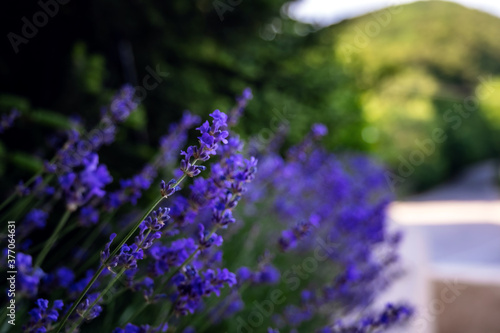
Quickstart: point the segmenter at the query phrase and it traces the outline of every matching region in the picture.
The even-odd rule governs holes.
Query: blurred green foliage
[[[405,159],[416,147],[415,140],[429,138],[434,127],[444,128],[448,139],[402,184],[403,192],[421,190],[445,179],[469,163],[497,155],[500,149],[495,136],[499,129],[498,93],[480,103],[479,111],[463,121],[459,129],[453,129],[443,115],[456,103],[462,103],[481,83],[478,77],[496,76],[494,86],[498,87],[500,43],[494,32],[500,28],[500,19],[452,3],[436,1],[410,4],[349,20],[323,29],[293,21],[287,17],[284,0],[232,2],[230,11],[218,12],[212,1],[106,1],[73,2],[60,8],[60,13],[16,54],[7,52],[0,54],[0,112],[15,106],[31,115],[21,123],[21,134],[9,133],[4,154],[23,150],[42,156],[51,156],[39,147],[17,143],[34,122],[43,124],[47,130],[29,132],[30,137],[40,143],[54,127],[66,128],[62,115],[80,114],[88,127],[97,121],[100,110],[115,89],[127,82],[142,88],[155,82],[150,76],[155,72],[158,85],[145,91],[142,110],[129,121],[121,146],[105,151],[104,162],[111,163],[127,157],[131,162],[122,172],[128,177],[150,156],[160,135],[164,134],[169,123],[178,118],[185,108],[204,116],[214,109],[226,110],[234,104],[234,97],[248,86],[252,88],[254,97],[238,130],[246,135],[268,129],[275,132],[276,118],[290,127],[289,144],[297,142],[314,122],[323,122],[331,129],[325,144],[332,150],[362,150],[372,152],[396,170],[402,155]],[[10,31],[21,30],[19,17],[40,10],[34,2],[30,7],[14,4],[8,21]],[[2,169],[13,175],[12,180],[22,176],[8,159],[2,159]],[[40,112],[34,109],[54,110]]]

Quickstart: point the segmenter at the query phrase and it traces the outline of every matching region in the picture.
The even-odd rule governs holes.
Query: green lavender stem
[[[156,207],[165,197],[160,197],[150,208],[143,216],[140,220],[138,220],[129,232],[115,248],[111,253],[108,258],[113,258],[120,250],[125,243],[133,236],[139,227],[140,225],[149,215]]]
[[[60,236],[62,237],[66,235],[75,229],[76,229],[76,225],[70,225],[61,232],[60,231]],[[37,245],[30,249],[28,253],[36,253],[40,251],[43,247],[45,244],[43,243],[41,243]],[[21,236],[20,238],[22,239]]]
[[[55,333],[59,333],[62,329],[70,316],[98,278],[106,266],[106,262],[101,265],[101,266],[87,285],[80,295],[77,300],[66,314],[55,332]],[[133,236],[141,224],[164,198],[167,198],[167,196],[162,196],[157,200],[137,223],[133,227],[130,231],[114,250],[113,250],[108,258],[113,258],[127,241]],[[188,175],[184,174],[176,182],[173,186],[173,188],[177,187],[186,177]],[[192,164],[196,164],[197,160],[194,160]]]
[[[103,271],[107,267],[106,263],[103,263],[93,277],[89,282],[78,298],[76,302],[73,303],[73,305],[62,320],[55,333],[59,333],[64,326],[67,321],[69,317],[74,311],[78,305],[83,299],[87,293]],[[144,219],[145,219],[161,201],[164,198],[162,197],[154,203],[140,221],[134,225],[134,227],[127,235],[109,257],[110,258],[114,257],[114,256],[135,232]],[[114,278],[105,290],[105,293],[115,283],[116,277]],[[117,276],[121,276],[125,270],[123,268],[123,272],[118,274]],[[92,308],[93,306],[89,307]]]
[[[161,282],[161,285],[167,285],[174,276],[183,268],[187,265],[193,260],[195,256],[201,249],[199,246],[185,261],[172,272],[168,275],[168,278],[164,281]],[[208,240],[215,232],[219,228],[215,227],[208,236]],[[151,303],[146,303],[143,309],[142,307],[139,312],[141,312]],[[170,315],[174,308],[173,303],[172,306],[170,310]],[[155,293],[154,292],[151,298],[153,298],[157,294]]]
[[[44,260],[46,256],[57,240],[60,232],[68,220],[72,212],[68,210],[66,210],[59,222],[54,231],[51,235],[49,239],[46,243],[44,247],[38,256],[35,262],[35,267],[40,267]]]
[[[16,193],[14,193],[10,195],[7,199],[2,202],[2,204],[0,204],[0,211],[9,204],[10,204],[11,200],[12,202],[16,196]]]
[[[55,333],[56,333],[60,332],[66,322],[71,314],[73,313],[77,306],[78,306],[92,286],[106,267],[105,265],[101,265],[97,272],[94,275],[80,295],[77,300],[78,301],[75,301],[70,309],[66,314],[63,319],[61,323],[58,327]]]
[[[108,224],[112,218],[116,214],[113,212],[101,221],[98,226],[94,227],[92,233],[86,237],[84,242],[81,248],[85,249],[89,248],[89,245],[94,243],[97,238]],[[96,259],[90,258],[83,263],[83,264],[78,266],[77,275],[83,272],[93,265],[95,260],[99,261],[100,259],[98,256]],[[76,268],[76,263],[72,263],[74,264],[70,267]]]
[[[120,270],[120,271],[115,277],[107,286],[98,296],[88,308],[84,312],[81,316],[81,319],[77,321],[76,322],[70,330],[70,332],[73,332],[80,324],[84,319],[88,313],[100,300],[102,297],[106,295],[113,286],[120,278],[125,272],[127,268],[125,267]],[[140,250],[151,232],[150,228],[145,235],[143,239],[137,248],[136,253]]]
[[[74,324],[71,328],[69,332],[74,332],[76,329],[81,323],[90,310],[98,303],[102,296],[106,295],[113,286],[120,278],[124,273],[126,270],[126,268],[122,268],[116,275],[114,278],[107,286],[99,295],[95,300],[96,301],[92,302],[88,308]]]
[[[62,320],[55,333],[59,333],[62,329],[66,323],[69,317],[74,311],[78,305],[82,300],[105,268],[107,263],[103,263],[99,269],[94,275],[80,295],[77,300],[66,314]],[[144,215],[133,227],[130,231],[114,250],[112,252],[108,258],[113,258],[127,241],[133,236],[140,225],[166,196],[162,196],[154,203]],[[173,186],[174,188],[178,186],[186,177],[185,173]]]
[[[144,302],[141,307],[136,310],[127,320],[121,320],[122,324],[128,323],[126,322],[132,323],[135,318],[146,309],[149,304],[148,302]]]
[[[14,200],[17,194],[17,193],[14,192],[5,200],[0,205],[0,211],[8,205],[13,200]],[[43,171],[40,171],[37,173],[28,180],[24,185],[27,186],[31,185],[35,180],[35,179],[41,175],[42,175]]]
[[[24,182],[24,186],[28,186],[32,184],[37,178],[43,174],[44,174],[45,170],[43,169],[42,169],[34,175],[25,183]],[[0,205],[0,211],[8,205],[11,201],[15,199],[16,195],[15,191],[5,200]],[[57,157],[53,157],[49,163],[52,164],[55,162],[56,158]],[[53,177],[49,177],[49,179],[48,180],[44,180],[43,185],[47,184],[49,180]]]

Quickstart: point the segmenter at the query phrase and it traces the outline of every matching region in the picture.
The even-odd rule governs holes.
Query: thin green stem
[[[143,216],[140,220],[138,220],[129,232],[115,248],[111,253],[109,257],[109,258],[113,258],[120,250],[125,243],[133,236],[140,225],[149,215],[156,207],[165,197],[162,196],[157,200]]]
[[[200,322],[200,321],[204,323],[202,325],[198,330],[197,328],[197,332],[201,333],[205,331],[208,325],[209,326],[212,322],[213,321],[209,319],[211,318],[206,318],[209,314],[213,307],[217,302],[217,301],[222,302],[217,296],[217,299],[207,304],[206,305],[206,309],[204,312],[197,314],[196,318],[194,319],[192,323],[190,323],[191,326],[196,327],[196,324]],[[226,304],[225,306],[221,306],[216,314],[217,315],[222,311],[226,309],[228,305]],[[223,297],[220,298],[224,299]]]
[[[174,314],[174,305],[178,298],[176,298],[171,304],[167,314],[164,318],[162,315],[162,314],[167,312],[167,307],[169,303],[168,302],[164,302],[161,307],[160,309],[159,316],[158,316],[156,321],[155,326],[157,326],[161,325],[162,322],[168,322],[173,314]]]
[[[162,196],[156,201],[138,222],[137,222],[126,236],[109,256],[111,258],[118,253],[123,245],[133,236],[135,232],[139,227],[140,225],[149,215],[164,198],[167,198],[167,196]],[[174,188],[178,186],[186,177],[186,173],[183,176],[178,179],[176,183],[172,186]],[[193,164],[196,162],[194,160]]]
[[[18,193],[14,193],[12,194],[0,204],[0,211],[14,200],[17,194]]]
[[[129,289],[125,287],[123,288],[122,288],[117,291],[105,302],[102,304],[110,304],[118,297],[124,293]]]
[[[99,295],[90,305],[81,315],[81,316],[74,324],[70,329],[69,332],[74,332],[84,319],[88,313],[100,300],[104,295],[106,295],[113,286],[120,278],[124,273],[126,270],[126,268],[122,268],[116,275],[113,280],[109,282],[107,286]]]
[[[106,266],[107,262],[104,262],[87,285],[80,295],[77,300],[66,314],[55,332],[55,333],[59,333],[62,329],[66,323],[69,317],[73,312],[100,275]],[[164,198],[167,198],[167,196],[162,196],[153,204],[143,216],[132,228],[115,249],[113,250],[108,258],[113,258],[127,241],[132,237],[141,224],[149,215]],[[186,178],[185,174],[172,186],[176,187]]]
[[[61,238],[62,237],[68,234],[68,233],[72,231],[77,227],[75,226],[77,225],[73,224],[64,229],[60,234]],[[40,251],[44,245],[44,243],[40,243],[38,244],[32,248],[29,249],[29,253],[36,253]]]
[[[3,312],[2,310],[1,318],[7,318],[8,313],[9,311],[8,307],[5,306]],[[1,326],[0,327],[0,332],[6,332],[6,328],[8,324],[8,320],[5,320],[4,324]]]
[[[215,297],[207,303],[204,312],[197,314],[193,320],[189,322],[189,326],[196,327],[196,324],[200,322],[206,322],[200,329],[197,329],[197,332],[202,333],[208,328],[207,326],[211,321],[206,318],[209,314],[210,310],[213,309],[214,305],[219,302],[222,302],[226,297],[230,297],[232,295],[228,295],[223,297]],[[241,296],[243,293],[250,285],[249,283],[243,283],[238,290]],[[228,304],[224,307],[221,307],[216,315],[220,315],[227,308]],[[234,290],[230,290],[230,292]],[[186,326],[188,325],[183,325]]]
[[[99,295],[93,302],[84,312],[81,316],[82,317],[78,320],[76,322],[70,330],[70,332],[73,332],[81,323],[85,318],[88,313],[100,300],[103,297],[107,294],[112,287],[120,278],[125,272],[127,268],[125,267],[120,270],[120,271],[115,277]],[[150,228],[146,233],[143,239],[135,252],[138,252],[142,247],[142,246],[151,232]]]
[[[122,324],[127,323],[132,323],[135,318],[143,311],[147,308],[150,303],[146,302],[142,304],[142,306],[137,309],[127,320],[123,321],[122,320]]]
[[[5,220],[13,220],[15,221],[20,219],[22,213],[25,214],[27,210],[28,206],[30,206],[33,200],[33,196],[27,196],[25,197],[21,197],[19,201],[18,199],[12,206],[5,210],[6,211],[2,213],[2,219]],[[3,226],[7,231],[7,225],[5,224]]]
[[[66,314],[62,320],[55,333],[59,333],[64,326],[68,319],[70,315],[71,315],[93,285],[103,271],[106,267],[107,266],[101,265],[99,269],[94,275],[92,279],[89,282],[76,301],[75,301],[70,309]]]
[[[171,307],[172,308],[170,308],[165,321],[166,322],[170,321],[171,317],[175,314],[174,313],[175,308],[173,303]],[[161,322],[160,323],[161,325]]]
[[[140,244],[139,244],[137,248],[136,253],[141,249],[148,236],[150,235],[151,231],[151,229],[148,229],[143,239]]]
[[[109,307],[109,312],[107,316],[105,316],[103,326],[103,331],[107,332],[111,332],[112,328],[115,311],[115,302],[110,302]]]
[[[91,234],[86,237],[84,242],[82,246],[80,246],[84,249],[88,249],[90,244],[93,244],[98,236],[99,236],[108,223],[114,215],[115,213],[114,212],[110,214],[103,220],[105,221],[100,222],[98,227],[93,228],[93,230]],[[82,273],[83,272],[91,266],[94,265],[94,261],[99,260],[99,256],[94,258],[96,259],[90,258],[83,263],[83,264],[78,266],[78,273]],[[70,267],[76,268],[77,263],[74,262],[72,266]]]
[[[30,195],[23,197],[19,200],[3,213],[3,217],[6,221],[7,219],[12,220],[18,220],[22,218],[26,213],[30,209],[36,208],[44,199],[38,199],[33,205],[33,201],[38,197],[34,195]],[[42,187],[51,179],[52,175],[48,176],[43,182]]]
[[[0,211],[5,207],[13,200],[14,200],[18,193],[14,192],[5,200],[0,205]],[[27,186],[31,185],[35,180],[38,177],[43,173],[43,169],[42,171],[40,171],[30,178],[24,185]]]
[[[202,325],[197,331],[197,332],[202,333],[206,331],[226,310],[229,306],[231,304],[223,304],[225,305],[221,306],[213,316],[213,319],[207,318],[206,319]],[[208,310],[207,313],[208,315]]]
[[[51,235],[49,239],[46,243],[44,247],[38,256],[35,262],[35,267],[40,267],[44,260],[46,256],[57,240],[60,232],[68,220],[72,212],[68,210],[66,210],[59,222],[54,231]]]
[[[161,285],[167,285],[170,281],[178,272],[192,261],[197,253],[201,250],[201,247],[197,247],[193,252],[184,262],[173,271],[169,274],[167,279],[161,282]],[[167,322],[173,313],[174,309],[174,304],[172,304],[168,315]],[[210,238],[217,229],[218,228],[214,228],[207,238]],[[156,294],[157,293],[153,293],[152,297],[153,299]],[[163,309],[165,307],[162,307],[162,311]]]

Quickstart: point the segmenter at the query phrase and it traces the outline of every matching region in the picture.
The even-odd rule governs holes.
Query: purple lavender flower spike
[[[279,271],[273,266],[270,264],[268,264],[263,267],[262,266],[261,270],[254,275],[254,283],[265,284],[276,284],[279,280],[281,275]]]
[[[226,284],[230,286],[236,285],[236,276],[226,269],[219,269],[215,270],[209,269],[201,276],[195,268],[189,265],[185,267],[185,274],[179,274],[178,279],[176,282],[177,288],[177,294],[175,298],[174,308],[176,313],[182,316],[188,313],[194,313],[200,306],[202,297],[210,296],[213,293],[219,296],[220,294],[220,289]]]
[[[69,210],[73,211],[87,202],[94,197],[102,198],[106,192],[102,189],[108,184],[111,183],[112,179],[105,165],[99,164],[98,154],[92,154],[83,160],[84,169],[78,173],[72,172],[63,175],[59,177],[59,183],[65,194],[67,206]]]
[[[385,331],[390,327],[403,323],[410,317],[413,312],[413,310],[407,306],[403,305],[395,306],[389,303],[382,312],[378,314],[373,314],[363,317],[356,322],[345,323],[343,320],[339,320],[332,326],[325,327],[318,332],[325,333],[335,333],[354,332],[358,333],[381,332]]]
[[[34,268],[32,264],[32,257],[23,253],[18,252],[17,255],[17,261],[18,275],[17,277],[18,287],[16,291],[20,294],[24,294],[31,298],[31,297],[35,297],[38,293],[39,286],[42,278],[45,274],[40,268]]]
[[[175,192],[180,190],[180,187],[178,186],[174,186],[177,180],[173,179],[166,183],[162,180],[160,184],[160,192],[163,197],[167,197],[171,196]]]
[[[55,173],[57,170],[57,166],[55,164],[51,163],[48,161],[44,161],[44,171],[48,173]]]
[[[141,197],[143,192],[149,188],[157,174],[157,167],[152,165],[146,164],[143,168],[140,173],[129,179],[123,179],[119,181],[120,185],[120,189],[107,194],[104,199],[104,208],[108,211],[113,211],[126,203],[130,203],[134,206]]]
[[[247,87],[243,91],[241,95],[237,97],[236,98],[237,105],[230,111],[229,115],[228,125],[233,126],[238,123],[239,119],[243,114],[244,110],[246,107],[248,103],[253,97],[251,89]]]
[[[67,267],[60,267],[52,273],[48,274],[43,277],[42,284],[42,290],[48,292],[55,290],[58,288],[62,288],[66,289],[70,287],[74,281],[75,277],[75,273],[71,269]]]
[[[99,219],[99,210],[94,207],[90,206],[85,206],[81,208],[79,216],[79,224],[85,227],[88,227],[97,224],[97,223]]]
[[[206,231],[204,226],[203,224],[199,224],[198,240],[200,245],[201,249],[207,249],[211,247],[213,245],[217,246],[221,246],[223,242],[223,238],[220,236],[214,233],[211,236],[208,231]]]
[[[103,251],[101,253],[101,262],[104,263],[107,261],[108,261],[110,254],[110,248],[111,244],[116,237],[117,236],[116,233],[112,233],[109,238],[110,240],[105,246]],[[116,263],[113,264],[115,265],[110,267],[116,267]]]
[[[49,310],[49,301],[45,299],[38,299],[36,302],[37,307],[29,311],[29,315],[30,317],[27,325],[23,327],[23,332],[36,333],[45,332],[49,331],[53,329],[59,317],[59,312],[62,308],[64,304],[61,300],[55,300],[51,308]]]
[[[317,222],[313,220],[314,221],[306,221],[299,223],[291,229],[284,230],[280,239],[279,240],[279,244],[282,250],[285,251],[293,248],[297,246],[298,241],[304,238],[310,234],[312,228],[319,226]]]
[[[27,213],[26,215],[23,222],[23,228],[32,230],[33,229],[41,229],[45,228],[46,223],[48,216],[47,212],[44,211],[39,209],[34,209]]]
[[[101,263],[107,266],[109,270],[116,267],[124,268],[128,270],[132,270],[136,269],[138,264],[137,261],[144,259],[144,251],[152,247],[155,241],[162,237],[161,229],[165,227],[166,223],[170,218],[168,214],[171,209],[161,207],[157,210],[152,212],[139,226],[139,234],[136,236],[132,245],[124,244],[117,255],[110,258],[110,246],[117,234],[112,234],[109,242],[105,245],[104,249],[101,253]]]
[[[131,112],[135,110],[139,106],[135,99],[135,89],[129,85],[125,85],[113,98],[109,109],[109,113],[113,120],[117,122],[122,122],[127,119]]]
[[[8,128],[12,127],[15,120],[20,116],[20,112],[18,110],[14,109],[8,114],[2,114],[0,120],[0,134],[5,132]]]
[[[211,155],[215,155],[220,143],[226,144],[228,143],[227,138],[230,133],[226,130],[227,126],[227,115],[222,112],[216,110],[209,115],[213,118],[212,125],[207,121],[197,128],[202,136],[198,136],[199,143],[199,147],[191,146],[185,151],[180,151],[184,158],[181,162],[181,170],[186,175],[190,177],[194,177],[200,174],[206,168],[203,166],[195,165],[196,161],[208,161]]]
[[[134,89],[130,86],[126,86],[113,97],[109,108],[103,108],[101,121],[97,126],[86,135],[82,135],[75,129],[68,131],[66,143],[56,152],[56,162],[53,164],[46,163],[46,168],[52,172],[59,171],[59,173],[68,173],[73,172],[75,168],[85,164],[85,160],[91,155],[96,153],[101,146],[111,144],[115,139],[117,130],[116,124],[122,122],[136,109],[138,105],[134,97]]]
[[[177,163],[177,152],[181,150],[187,140],[188,136],[187,133],[189,129],[199,124],[201,120],[199,116],[193,115],[188,111],[185,111],[181,120],[178,124],[174,124],[170,126],[168,134],[160,138],[160,156],[154,163],[155,167],[162,166],[171,166],[174,162]]]
[[[196,251],[197,245],[193,238],[183,238],[174,241],[168,246],[163,245],[156,243],[148,250],[148,254],[153,258],[153,264],[149,269],[151,276],[156,277],[165,274],[171,269],[180,266],[190,255]]]
[[[102,307],[98,304],[94,305],[91,309],[90,307],[93,303],[100,295],[99,293],[94,293],[89,295],[88,296],[83,302],[82,302],[78,305],[77,310],[76,310],[79,315],[83,317],[84,315],[84,319],[89,320],[90,320],[94,319],[100,315],[102,311]]]
[[[26,196],[32,194],[40,198],[41,198],[47,195],[53,195],[55,191],[54,187],[49,186],[44,183],[42,177],[38,176],[29,186],[26,186],[23,181],[20,181],[16,187],[16,193],[20,196]]]

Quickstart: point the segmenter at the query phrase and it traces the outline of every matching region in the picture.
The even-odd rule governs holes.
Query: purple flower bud
[[[328,129],[324,124],[316,123],[317,124],[313,124],[313,125],[311,128],[312,135],[317,138],[323,137],[324,136],[328,134]]]
[[[59,316],[59,310],[61,310],[64,304],[61,300],[54,300],[52,308],[49,309],[49,301],[45,299],[38,299],[36,302],[37,307],[29,311],[30,318],[26,326],[23,327],[23,331],[28,332],[45,332],[53,327],[52,325],[58,320]]]

